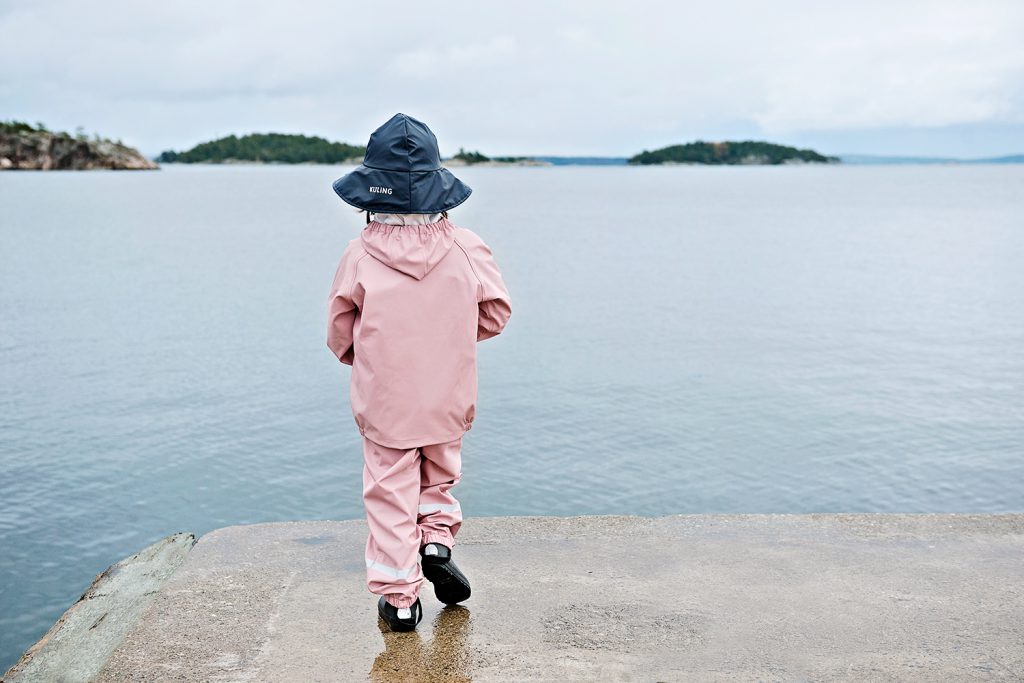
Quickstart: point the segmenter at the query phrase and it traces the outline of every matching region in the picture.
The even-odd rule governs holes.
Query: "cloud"
[[[1024,118],[1024,3],[994,0],[825,3],[798,0],[667,3],[650,0],[475,3],[462,0],[439,3],[392,2],[386,7],[329,0],[263,4],[224,0],[214,3],[76,2],[72,0],[9,0],[0,7],[0,88],[5,114],[70,128],[80,125],[122,137],[150,151],[185,146],[229,132],[272,130],[314,133],[361,142],[377,124],[399,109],[422,117],[436,128],[443,145],[477,147],[493,153],[621,153],[687,139],[750,135],[781,138],[854,131],[979,126],[1010,130]]]
[[[517,44],[515,39],[506,35],[499,35],[484,41],[470,43],[463,45],[433,45],[397,53],[393,59],[393,67],[396,74],[403,76],[418,78],[443,71],[447,72],[453,69],[478,71],[488,69],[500,64],[508,64],[515,59],[517,52]]]
[[[859,14],[845,18],[842,29],[830,40],[808,44],[802,54],[781,60],[770,73],[763,74],[764,96],[762,107],[752,112],[752,118],[767,131],[820,129],[825,130],[894,126],[939,126],[990,121],[1024,122],[1024,112],[1019,105],[1021,88],[1024,83],[1024,24],[1016,7],[1000,13],[990,6],[978,5],[917,7],[900,13],[892,11],[906,6],[896,4],[871,14],[871,22]],[[900,26],[900,31],[886,30],[885,26]]]

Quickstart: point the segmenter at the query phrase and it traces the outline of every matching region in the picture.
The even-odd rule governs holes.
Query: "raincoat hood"
[[[361,233],[362,246],[369,255],[393,269],[419,280],[423,279],[448,253],[455,242],[455,228],[446,218],[435,223],[400,225],[386,224],[372,220]]]
[[[436,213],[448,210],[464,202],[472,192],[471,188],[442,166],[436,137],[427,125],[410,116],[400,113],[392,117],[371,135],[362,164],[333,183],[333,189],[346,203],[367,211],[385,213]]]

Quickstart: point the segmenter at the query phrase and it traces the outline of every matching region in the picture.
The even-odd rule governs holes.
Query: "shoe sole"
[[[388,626],[391,631],[396,632],[407,632],[414,631],[419,622],[422,620],[422,609],[418,610],[418,617],[415,624],[408,624],[404,622],[390,622],[382,608],[378,604],[378,612],[379,616]]]
[[[471,589],[468,580],[458,569],[452,561],[441,564],[423,563],[422,570],[425,578],[433,584],[435,595],[439,601],[447,605],[452,605],[469,599],[471,595]]]

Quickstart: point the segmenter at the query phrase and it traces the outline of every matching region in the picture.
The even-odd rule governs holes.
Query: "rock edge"
[[[198,540],[192,533],[178,533],[160,540],[137,553],[114,564],[98,575],[74,605],[67,610],[38,642],[27,650],[15,665],[5,673],[0,683],[25,683],[39,681],[60,681],[64,683],[93,680],[109,657],[167,580],[184,561]]]

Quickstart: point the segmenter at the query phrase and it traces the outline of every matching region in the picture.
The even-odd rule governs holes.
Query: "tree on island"
[[[824,156],[811,149],[802,149],[765,142],[764,141],[727,141],[714,143],[701,141],[685,144],[675,145],[652,151],[644,151],[629,159],[629,163],[635,165],[645,165],[669,163],[692,164],[725,165],[761,164],[774,165],[786,163],[839,163],[839,158]]]
[[[489,157],[477,151],[468,152],[460,147],[459,152],[451,158],[462,161],[468,165],[487,162],[512,163],[523,161],[529,159],[529,157],[503,156],[495,157]]]
[[[0,133],[7,134],[27,133],[31,134],[36,133],[50,135],[59,139],[73,139],[81,141],[86,141],[90,139],[82,126],[76,127],[74,135],[64,131],[50,131],[43,122],[37,122],[34,126],[24,121],[13,120],[9,121],[0,121]],[[105,142],[122,145],[120,140],[115,141],[101,136],[95,132],[91,138],[96,142]]]
[[[233,135],[200,144],[185,152],[165,151],[157,159],[162,162],[195,163],[220,163],[228,161],[244,161],[278,163],[310,163],[333,164],[362,158],[365,153],[365,147],[330,141],[320,137],[291,134],[270,133],[262,134],[257,133],[238,137]]]
[[[451,158],[462,161],[467,164],[471,164],[487,162],[491,160],[489,157],[477,151],[467,152],[460,146],[459,152]]]

